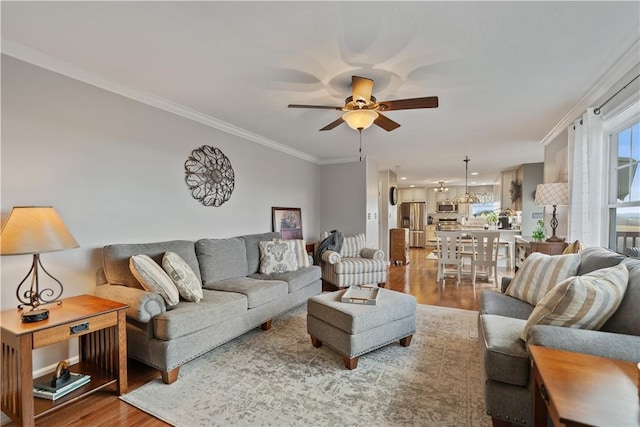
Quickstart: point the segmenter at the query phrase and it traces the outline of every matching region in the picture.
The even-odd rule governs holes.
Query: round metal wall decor
[[[205,206],[213,206],[218,207],[229,200],[234,189],[234,172],[230,162],[226,155],[224,155],[220,149],[208,146],[204,146],[193,151],[190,157],[186,160],[185,165],[186,174],[185,181],[193,197]]]

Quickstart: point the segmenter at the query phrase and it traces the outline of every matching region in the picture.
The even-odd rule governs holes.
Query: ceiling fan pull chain
[[[362,129],[358,129],[359,133],[359,156],[360,156],[359,160],[362,161]]]

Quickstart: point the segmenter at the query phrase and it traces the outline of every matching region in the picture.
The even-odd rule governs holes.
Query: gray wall
[[[305,238],[316,238],[319,232],[319,200],[320,166],[169,113],[3,55],[2,60],[2,107],[1,212],[3,222],[14,205],[53,205],[79,243],[79,249],[43,254],[42,261],[46,269],[64,283],[64,297],[94,292],[96,270],[101,266],[101,248],[107,244],[123,242],[142,242],[209,237],[223,237],[271,231],[271,206],[301,207]],[[229,158],[235,173],[235,188],[229,201],[218,207],[205,207],[192,197],[185,184],[184,162],[193,150],[204,145],[218,147]],[[15,287],[29,270],[31,256],[1,256],[1,283],[0,305],[3,310],[16,306]],[[78,352],[74,343],[36,354],[35,368],[52,364]]]

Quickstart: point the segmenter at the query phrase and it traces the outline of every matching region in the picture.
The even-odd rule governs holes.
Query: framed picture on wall
[[[282,239],[286,240],[297,239],[303,239],[301,212],[301,208],[279,207],[272,207],[272,230],[276,232],[280,232]]]

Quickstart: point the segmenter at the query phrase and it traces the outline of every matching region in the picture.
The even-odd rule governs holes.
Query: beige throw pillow
[[[535,306],[555,285],[568,278],[577,274],[580,260],[580,254],[558,255],[552,256],[544,254],[538,252],[534,252],[526,258],[520,269],[516,274],[506,290],[505,294],[512,296]]]
[[[166,252],[163,257],[162,262],[162,267],[169,276],[175,285],[181,297],[187,301],[198,302],[203,299],[203,290],[200,282],[190,266],[177,254],[173,252]]]
[[[294,271],[298,269],[298,265],[295,252],[295,242],[288,240],[284,240],[274,239],[270,241],[263,241],[259,242],[260,254],[260,274],[270,274]]]
[[[602,269],[580,276],[572,277],[562,282],[549,291],[536,306],[529,318],[521,335],[521,339],[527,341],[529,328],[535,324],[559,326],[580,329],[599,330],[618,308],[622,300],[628,284],[629,274],[626,265],[620,264],[616,266]]]
[[[306,251],[306,244],[304,240],[296,239],[294,240],[290,240],[294,245],[294,252],[296,257],[298,268],[308,267],[312,264],[310,264],[308,255]]]
[[[179,303],[179,292],[171,279],[161,267],[147,255],[135,255],[130,258],[130,270],[145,290],[160,294],[166,302],[168,306],[173,306]]]

